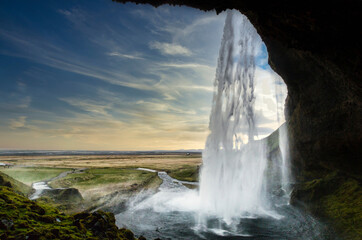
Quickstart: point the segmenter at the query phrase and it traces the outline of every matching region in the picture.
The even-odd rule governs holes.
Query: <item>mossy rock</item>
[[[336,171],[321,178],[311,180],[295,186],[295,189],[292,194],[291,201],[292,204],[303,203],[304,206],[315,215],[321,217],[324,221],[328,222],[333,226],[343,239],[348,240],[357,240],[362,239],[362,192],[361,183],[359,179],[348,177]]]
[[[105,240],[110,239],[136,239],[130,238],[131,234],[123,230],[119,230],[115,224],[114,214],[100,211],[92,213],[81,213],[73,215],[68,215],[60,213],[57,209],[46,204],[38,203],[30,200],[21,195],[15,193],[12,188],[0,186],[0,239],[89,239],[101,239]]]

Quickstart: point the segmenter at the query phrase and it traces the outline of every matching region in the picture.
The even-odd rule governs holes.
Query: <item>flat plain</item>
[[[16,166],[29,166],[40,167],[63,168],[136,168],[140,167],[166,171],[174,170],[183,166],[197,166],[201,164],[201,153],[192,153],[190,154],[180,153],[178,154],[153,154],[145,155],[141,154],[119,155],[75,155],[53,156],[0,156],[0,162],[5,163],[12,164]]]

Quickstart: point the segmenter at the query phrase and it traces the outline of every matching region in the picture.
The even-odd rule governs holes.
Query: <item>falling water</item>
[[[269,215],[280,217],[271,211],[267,195],[265,172],[267,165],[266,148],[263,141],[255,141],[253,137],[257,136],[254,113],[254,105],[255,101],[254,90],[255,60],[256,51],[262,42],[251,24],[246,17],[232,11],[228,11],[225,23],[223,37],[219,57],[215,81],[215,91],[209,127],[211,132],[207,140],[203,156],[203,163],[200,181],[200,194],[202,211],[201,222],[206,214],[221,218],[228,224],[241,217],[260,215]]]
[[[281,169],[281,187],[282,189],[285,193],[288,199],[288,204],[291,191],[290,182],[291,184],[290,164],[289,145],[287,128],[287,124],[283,124],[279,129],[279,146],[281,157],[282,162]]]
[[[126,209],[116,216],[118,226],[132,229],[137,235],[144,235],[148,238],[191,239],[253,239],[257,240],[302,239],[333,239],[326,228],[312,217],[289,204],[289,197],[291,192],[290,181],[291,181],[287,125],[283,124],[277,132],[267,139],[258,140],[254,106],[256,98],[254,94],[255,57],[262,41],[248,20],[238,12],[228,11],[225,24],[215,81],[215,90],[209,128],[210,132],[203,155],[199,189],[189,189],[183,185],[184,182],[173,179],[164,172],[157,172],[163,182],[157,193],[142,192],[129,200]],[[284,98],[276,88],[277,104]],[[149,169],[139,168],[144,171],[155,171]],[[278,121],[281,119],[278,112]],[[277,105],[279,111],[281,105]]]

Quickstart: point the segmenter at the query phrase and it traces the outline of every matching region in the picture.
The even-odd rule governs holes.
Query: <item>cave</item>
[[[87,41],[96,41],[97,35],[102,35],[102,40],[96,44],[102,47],[113,39],[116,44],[138,39],[142,44],[148,42],[150,50],[159,50],[156,43],[146,41],[144,28],[135,38],[116,29],[124,39],[101,34],[105,25],[93,25],[88,23],[101,21],[106,15],[98,5],[106,5],[111,9],[113,20],[119,17],[127,20],[124,25],[133,32],[136,26],[128,23],[133,19],[119,8],[112,8],[130,2],[133,8],[136,4],[149,4],[151,10],[165,4],[187,6],[184,9],[229,15],[226,17],[219,58],[222,66],[228,65],[223,63],[236,62],[236,71],[240,65],[247,70],[243,72],[246,80],[254,64],[236,61],[230,55],[243,60],[252,55],[248,51],[233,50],[235,46],[244,46],[245,42],[242,37],[248,36],[247,28],[240,27],[232,16],[237,15],[245,20],[239,22],[251,22],[267,48],[269,65],[287,83],[288,97],[285,100],[285,121],[277,130],[272,129],[254,142],[254,113],[246,114],[251,123],[248,126],[248,140],[252,140],[242,151],[228,143],[240,143],[236,131],[227,131],[240,126],[228,124],[241,115],[236,110],[252,108],[253,94],[247,95],[240,103],[246,103],[246,107],[231,100],[226,111],[211,111],[210,122],[214,119],[216,135],[204,149],[185,149],[167,154],[165,151],[129,152],[112,151],[53,151],[3,150],[0,144],[0,239],[149,239],[160,237],[169,239],[195,239],[189,236],[201,237],[196,239],[331,239],[362,240],[362,182],[360,154],[361,154],[361,64],[360,65],[362,36],[360,28],[355,26],[362,22],[362,1],[348,0],[318,4],[315,1],[274,1],[261,4],[250,0],[104,0],[93,6],[92,19],[82,18],[81,8],[58,7],[56,1],[49,1],[50,8],[28,2],[9,4],[3,11],[4,31],[0,31],[0,39],[5,38],[0,55],[5,55],[3,73],[10,69],[11,77],[2,77],[0,110],[3,108],[8,131],[0,132],[6,147],[13,142],[10,133],[36,146],[39,141],[35,132],[55,133],[65,139],[64,145],[54,141],[57,149],[64,146],[73,149],[76,145],[69,137],[79,134],[86,140],[96,136],[99,141],[91,141],[100,150],[100,142],[112,143],[115,139],[124,139],[121,143],[132,142],[142,146],[142,142],[133,140],[122,129],[129,129],[128,125],[101,117],[92,122],[92,114],[109,115],[108,110],[129,105],[117,104],[127,98],[113,98],[112,92],[119,94],[123,92],[103,91],[107,101],[94,101],[102,98],[65,98],[55,92],[67,93],[77,89],[78,79],[87,81],[90,76],[92,84],[84,84],[82,89],[94,91],[79,92],[82,97],[90,93],[96,96],[103,86],[93,81],[92,77],[113,84],[102,90],[127,86],[126,84],[116,86],[112,80],[119,78],[118,72],[107,72],[103,64],[81,61],[89,58],[99,63],[106,58],[106,62],[118,66],[114,57],[123,57],[120,63],[143,59],[139,51],[131,55],[109,49],[93,54]],[[58,110],[50,95],[67,110],[53,116],[50,110],[48,121],[36,121],[26,113],[41,109]],[[214,91],[222,99],[214,105],[222,109],[226,81],[234,81],[232,74],[218,74],[219,64],[216,71],[215,83],[222,83]],[[82,28],[70,28],[68,24],[75,24],[67,18],[75,11],[87,27],[81,36],[74,36],[78,41],[67,41],[67,36],[81,32]],[[37,108],[30,108],[32,97],[25,92],[27,86],[20,77],[28,78],[27,83],[36,83],[32,89],[39,91],[39,100],[34,97]],[[113,133],[109,135],[87,135],[85,130],[104,125],[103,129]],[[77,43],[71,49],[79,48],[82,55],[75,54],[51,41]],[[61,129],[48,124],[67,114],[76,113],[74,118],[58,121],[68,128]],[[209,41],[218,37],[210,31],[195,31]],[[57,84],[42,89],[38,83],[30,81],[38,77],[44,86],[49,81]],[[184,111],[178,111],[177,118],[183,121],[188,118]],[[246,81],[238,86],[253,90],[253,85]],[[130,72],[144,71],[141,65],[126,70]],[[138,100],[146,107],[137,109],[141,112],[154,106]],[[26,185],[28,175],[37,178],[30,185]],[[177,125],[174,117],[166,130]],[[206,47],[203,53],[209,53],[217,47]],[[65,79],[66,84],[60,85],[54,79]],[[180,164],[170,171],[169,162]],[[184,13],[181,16],[190,21],[192,17]],[[186,75],[189,84],[197,82]],[[209,26],[216,30],[216,22],[211,22]],[[276,105],[279,123],[280,104]],[[137,25],[147,25],[148,18]],[[189,165],[184,165],[184,158],[189,158]],[[146,159],[142,166],[134,163]],[[219,149],[232,154],[219,154]],[[169,77],[179,84],[179,78]],[[220,145],[219,138],[228,144]],[[54,134],[44,139],[55,139]],[[52,31],[62,29],[68,33]],[[146,89],[156,89],[154,84]],[[63,25],[56,25],[60,18]],[[141,127],[137,131],[145,135]],[[141,117],[149,118],[148,112]],[[210,67],[204,72],[211,73]],[[128,95],[136,95],[133,90]],[[83,1],[87,6],[93,4]],[[107,101],[114,101],[110,106]]]
[[[214,10],[218,13],[227,9],[235,9],[246,15],[257,30],[267,47],[269,55],[269,64],[283,79],[287,85],[288,93],[285,115],[292,141],[291,146],[292,168],[297,179],[293,196],[294,201],[300,201],[317,216],[323,217],[334,224],[340,231],[345,233],[347,239],[358,239],[360,233],[347,227],[352,221],[359,221],[361,209],[352,205],[358,204],[361,191],[361,177],[362,165],[360,159],[362,153],[361,149],[361,103],[362,91],[361,50],[362,36],[360,28],[356,27],[362,20],[360,1],[335,1],[324,4],[307,1],[296,1],[292,3],[285,1],[270,1],[262,4],[254,1],[241,1],[233,0],[223,1],[183,0],[158,0],[154,1],[140,0],[113,0],[121,3],[130,2],[145,4],[150,4],[156,7],[163,4],[178,5],[184,5],[206,11]],[[329,204],[330,197],[340,196],[337,205]],[[337,209],[342,209],[340,214],[333,214]],[[348,189],[343,193],[339,192],[341,188]],[[351,198],[342,199],[352,194]]]

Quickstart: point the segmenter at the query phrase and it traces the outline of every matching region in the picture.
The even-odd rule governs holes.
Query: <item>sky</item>
[[[205,12],[186,7],[173,7],[166,5],[156,8],[148,5],[120,4],[107,0],[37,1],[36,5],[28,1],[3,0],[0,4],[0,149],[21,150],[117,150],[122,151],[202,149],[209,131],[208,126],[213,94],[213,85],[225,17],[225,13]],[[280,98],[285,98],[286,91],[284,82],[267,66],[267,49],[262,45],[256,68],[257,84],[257,119],[260,137],[267,136],[282,123],[282,106],[275,101],[275,88],[282,89]],[[277,121],[277,111],[281,119]]]

